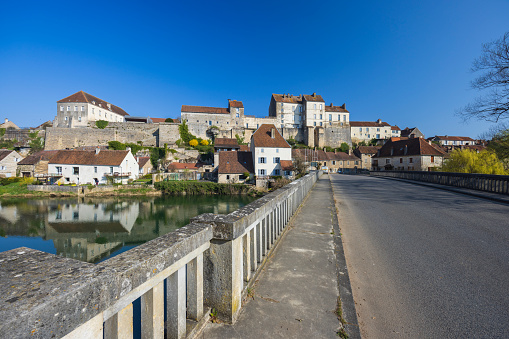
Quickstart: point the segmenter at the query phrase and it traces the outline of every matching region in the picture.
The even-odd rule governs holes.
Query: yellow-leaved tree
[[[478,153],[475,151],[468,149],[463,149],[461,150],[455,150],[450,154],[450,158],[444,161],[444,165],[442,167],[442,171],[447,172],[466,173],[492,174],[497,175],[504,175],[508,174],[504,167],[502,162],[500,161],[495,153],[490,151],[482,151]]]
[[[194,139],[193,139],[189,141],[189,145],[194,147],[198,145],[198,140]]]

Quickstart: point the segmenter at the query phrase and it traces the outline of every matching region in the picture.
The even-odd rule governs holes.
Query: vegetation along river
[[[24,246],[53,254],[93,263],[101,261],[188,224],[192,217],[205,213],[228,214],[256,199],[250,196],[238,195],[229,196],[221,195],[201,196],[124,197],[95,198],[29,199],[18,199],[0,200],[0,252]]]

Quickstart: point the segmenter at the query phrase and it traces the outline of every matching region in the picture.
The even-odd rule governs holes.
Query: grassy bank
[[[255,195],[259,193],[249,185],[243,184],[232,184],[208,182],[196,181],[164,181],[160,182],[156,182],[154,185],[155,188],[161,191],[165,194],[174,195],[184,194],[197,195],[204,195],[211,194],[228,195],[249,194]]]

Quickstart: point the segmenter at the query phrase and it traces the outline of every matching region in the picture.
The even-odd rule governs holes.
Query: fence
[[[193,219],[191,224],[95,265],[53,255],[26,248],[22,248],[0,253],[0,288],[2,303],[1,312],[0,337],[22,337],[43,338],[56,337],[77,338],[106,338],[131,337],[133,333],[133,321],[140,321],[142,338],[180,338],[191,337],[208,316],[205,306],[215,309],[219,318],[234,323],[240,310],[242,295],[253,280],[294,213],[318,178],[318,172],[314,172],[227,215],[204,214]],[[141,320],[133,320],[133,304],[136,300],[141,303]]]
[[[438,172],[412,171],[372,171],[369,175],[378,176],[391,177],[426,182],[445,185],[466,188],[483,191],[504,194],[509,194],[509,176],[497,175],[473,174],[460,173]]]

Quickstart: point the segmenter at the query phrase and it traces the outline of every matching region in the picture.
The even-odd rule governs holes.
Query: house
[[[186,172],[197,172],[202,166],[202,164],[200,163],[195,162],[191,163],[185,163],[173,162],[168,165],[168,171],[173,172],[181,173]]]
[[[443,160],[447,155],[440,147],[424,140],[423,138],[410,138],[406,139],[393,138],[382,146],[372,158],[372,166],[374,170],[395,170],[418,171],[429,171],[442,166]]]
[[[0,149],[0,177],[6,178],[16,176],[17,172],[17,165],[23,158],[18,152],[11,150],[4,149]]]
[[[396,124],[395,126],[391,126],[391,137],[401,137],[401,130]]]
[[[109,182],[117,182],[126,183],[131,179],[137,179],[139,171],[139,165],[129,149],[125,150],[100,150],[99,148],[94,151],[68,150],[62,150],[57,152],[51,159],[48,164],[48,174],[62,177],[61,182],[67,184],[71,183],[76,184],[105,184]]]
[[[148,174],[149,174],[152,172],[153,168],[152,164],[150,160],[150,157],[136,157],[137,163],[138,161],[139,171],[139,175],[142,176]]]
[[[221,128],[240,126],[243,127],[244,107],[242,101],[228,100],[228,107],[226,108],[199,106],[182,105],[181,110],[181,119],[187,121],[190,126],[194,125],[196,123],[202,124],[210,127],[215,126]],[[203,135],[199,136],[203,138]]]
[[[401,137],[414,138],[421,138],[425,139],[425,137],[424,135],[417,127],[411,128],[406,127],[403,131],[402,129],[400,135]]]
[[[219,153],[219,164],[217,168],[218,183],[235,183],[244,182],[250,178],[254,173],[253,158],[251,152],[237,151],[223,151]]]
[[[237,139],[231,138],[216,138],[214,141],[214,152],[227,151],[237,151],[240,149],[240,145],[238,143]]]
[[[438,144],[446,146],[462,146],[475,145],[475,140],[469,137],[454,136],[450,136],[444,135],[446,136],[436,136],[430,139],[434,141],[438,142]]]
[[[129,115],[121,108],[87,93],[83,91],[78,92],[58,101],[57,102],[57,115],[54,120],[53,125],[55,127],[67,127],[71,128],[78,127],[87,127],[89,122],[94,122],[100,120],[111,122],[125,122],[125,117]]]
[[[7,129],[15,129],[19,130],[20,128],[15,124],[11,121],[10,121],[6,118],[5,117],[4,123],[0,124],[0,128]]]
[[[17,164],[18,170],[19,175],[23,177],[47,177],[48,173],[48,164],[51,158],[58,153],[58,150],[43,150],[28,156]]]
[[[256,176],[261,179],[270,176],[285,176],[280,163],[281,160],[292,160],[292,151],[291,147],[281,135],[273,124],[263,124],[252,134],[250,146],[253,159],[254,168]]]
[[[372,159],[371,161],[372,156],[376,154],[381,147],[382,146],[360,146],[352,152],[355,154],[359,159],[360,157],[361,168],[364,169],[371,170],[372,168]]]
[[[352,142],[358,143],[362,141],[367,142],[371,141],[373,139],[381,140],[384,139],[389,139],[392,135],[392,126],[386,122],[382,122],[379,118],[376,122],[364,121],[350,121],[351,138]]]

